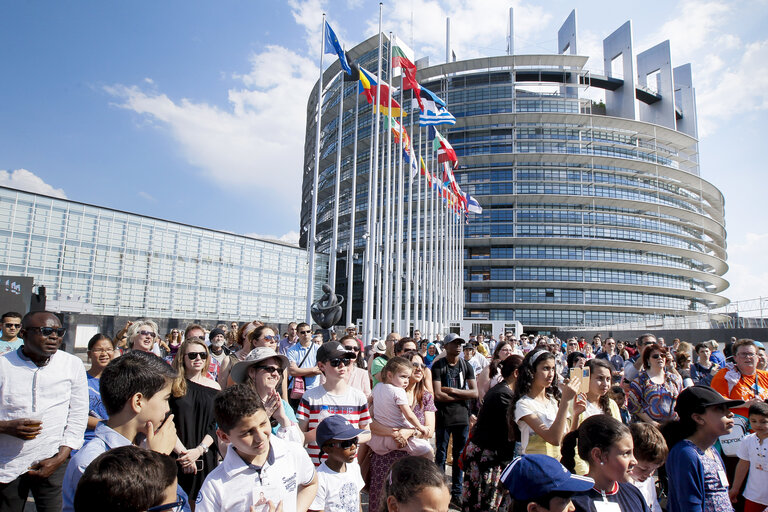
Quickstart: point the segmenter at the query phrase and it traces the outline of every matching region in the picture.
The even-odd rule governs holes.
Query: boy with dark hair
[[[214,413],[218,426],[217,434],[221,441],[229,445],[224,461],[207,476],[197,498],[196,512],[244,511],[253,506],[275,508],[281,503],[283,512],[307,511],[315,496],[317,488],[317,479],[313,464],[301,445],[271,436],[270,420],[255,391],[247,385],[235,385],[219,393],[214,403]]]
[[[509,509],[513,512],[557,512],[574,509],[571,503],[571,497],[576,493],[591,489],[595,481],[588,477],[572,474],[557,460],[546,455],[538,454],[520,456],[513,460],[501,474],[500,482],[509,492],[512,499],[512,505]]]
[[[764,402],[759,402],[749,406],[748,417],[753,433],[748,435],[741,440],[737,449],[737,455],[739,459],[735,472],[734,481],[728,495],[735,503],[746,477],[747,483],[743,490],[744,506],[744,512],[762,512],[768,505],[768,448],[768,404]]]
[[[78,484],[74,500],[75,512],[133,512],[139,510],[151,510],[155,507],[164,506],[163,510],[176,510],[181,501],[177,494],[177,463],[169,456],[134,446],[123,446],[101,454],[88,466]]]
[[[88,465],[97,457],[110,449],[139,443],[154,451],[167,454],[173,450],[177,436],[172,414],[166,418],[169,409],[168,400],[171,394],[171,386],[176,373],[172,367],[153,354],[140,351],[132,351],[110,362],[104,370],[100,379],[100,391],[103,404],[109,416],[105,423],[99,423],[94,431],[94,438],[72,457],[67,467],[63,484],[64,512],[73,512],[75,492],[79,481]]]

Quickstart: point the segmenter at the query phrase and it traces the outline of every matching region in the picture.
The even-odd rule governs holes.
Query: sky
[[[208,1],[182,0],[120,2],[19,0],[0,4],[0,184],[213,229],[292,241],[298,240],[302,161],[308,92],[318,77],[321,17],[324,13],[347,49],[377,32],[378,2],[367,0]],[[573,8],[577,9],[579,54],[591,56],[586,67],[602,72],[602,40],[626,21],[632,19],[636,54],[669,38],[674,66],[692,63],[698,105],[701,174],[725,195],[730,288],[723,294],[733,301],[768,296],[768,269],[764,263],[768,245],[768,225],[762,207],[768,194],[764,137],[768,129],[768,0],[613,2],[608,10],[604,1],[402,0],[383,4],[383,29],[397,34],[414,48],[417,58],[429,55],[432,65],[443,61],[445,53],[445,17],[451,16],[452,48],[459,59],[506,53],[508,7],[515,7],[515,52],[519,54],[555,53],[558,29]]]

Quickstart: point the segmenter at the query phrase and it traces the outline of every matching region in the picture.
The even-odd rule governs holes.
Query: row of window
[[[575,304],[645,307],[652,307],[679,310],[706,311],[708,306],[696,300],[670,296],[637,292],[610,290],[595,290],[532,288],[493,288],[485,290],[471,289],[465,290],[465,299],[467,303],[508,303]]]
[[[491,320],[519,321],[527,326],[561,326],[603,323],[604,324],[634,322],[651,317],[647,315],[615,312],[562,310],[498,309],[486,310],[469,308],[465,310],[465,316],[469,318]]]

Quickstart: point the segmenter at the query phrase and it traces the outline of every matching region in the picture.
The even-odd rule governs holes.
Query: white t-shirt
[[[768,505],[768,439],[762,442],[758,439],[757,435],[753,433],[742,438],[737,447],[737,455],[740,459],[750,461],[750,466],[746,486],[743,493],[745,498],[756,503],[764,505]]]
[[[641,482],[630,479],[630,481],[641,493],[651,512],[662,512],[662,510],[657,495],[654,476],[650,476],[645,481]]]
[[[378,422],[387,427],[396,428],[413,428],[405,418],[399,406],[404,405],[409,406],[405,390],[390,384],[380,382],[374,388],[372,393],[373,401],[373,411],[374,417]]]
[[[515,410],[515,420],[521,432],[521,444],[524,454],[541,453],[552,456],[555,452],[559,460],[559,448],[547,443],[533,431],[533,429],[524,421],[520,420],[526,416],[533,415],[537,416],[544,425],[549,428],[555,420],[558,412],[559,404],[554,398],[549,397],[547,402],[542,402],[534,399],[528,396],[524,396],[516,403]]]
[[[365,484],[362,477],[360,467],[356,461],[352,463],[346,464],[346,472],[338,473],[328,468],[324,461],[317,469],[318,477],[318,488],[316,496],[309,510],[321,510],[327,512],[360,512],[360,492]]]
[[[297,508],[297,494],[299,485],[308,485],[314,477],[315,469],[303,447],[297,443],[289,442],[270,436],[270,450],[266,463],[260,468],[246,464],[232,447],[228,448],[224,461],[207,476],[197,497],[196,512],[235,512],[248,511],[249,507],[264,499],[271,500],[275,505],[282,500],[284,512],[295,512]],[[267,510],[266,506],[257,506],[257,510]]]

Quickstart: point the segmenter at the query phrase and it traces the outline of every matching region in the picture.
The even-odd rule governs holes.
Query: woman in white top
[[[574,378],[560,390],[556,383],[556,367],[554,354],[544,349],[536,349],[527,354],[518,372],[518,378],[515,388],[515,393],[510,411],[510,417],[520,430],[522,451],[526,454],[538,453],[548,455],[556,459],[560,459],[560,444],[567,430],[569,402],[576,396],[580,383],[580,378]]]

